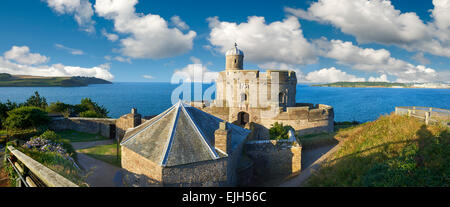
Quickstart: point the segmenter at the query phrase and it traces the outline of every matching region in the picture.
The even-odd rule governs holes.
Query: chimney
[[[133,114],[133,121],[131,129],[132,128],[139,126],[141,124],[141,120],[142,118],[140,114],[139,115],[136,108],[132,108],[131,111],[132,116]]]
[[[215,131],[215,139],[214,146],[224,152],[228,154],[231,153],[231,129],[228,128],[226,120],[222,122],[220,122],[219,127],[220,128]]]

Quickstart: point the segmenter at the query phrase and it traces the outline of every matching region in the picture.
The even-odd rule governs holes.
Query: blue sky
[[[397,0],[390,1],[368,0],[343,1],[333,0],[298,1],[294,0],[274,1],[239,1],[231,0],[226,2],[202,0],[190,1],[164,1],[50,0],[4,0],[0,12],[0,72],[49,76],[70,75],[94,76],[120,82],[169,82],[175,71],[190,71],[192,63],[203,63],[205,70],[212,73],[223,70],[225,63],[224,53],[236,41],[245,54],[245,69],[285,69],[296,70],[299,82],[368,81],[432,82],[437,81],[450,81],[450,15],[450,1],[440,0],[431,1],[419,0],[415,1]],[[106,33],[112,35],[109,40]]]

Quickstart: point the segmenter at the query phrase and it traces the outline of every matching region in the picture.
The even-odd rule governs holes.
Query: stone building
[[[248,136],[250,131],[232,124],[188,105],[179,102],[162,113],[134,128],[127,130],[121,143],[122,157],[122,166],[127,172],[124,181],[127,185],[134,186],[232,186],[237,185],[237,166],[242,152],[243,146]]]
[[[268,129],[273,123],[277,122],[292,126],[298,134],[305,134],[323,132],[332,132],[334,128],[334,115],[333,108],[329,106],[321,104],[315,104],[295,103],[297,79],[295,71],[275,70],[267,70],[264,74],[258,70],[244,70],[244,54],[236,45],[226,53],[226,66],[225,70],[219,73],[216,83],[216,99],[210,103],[202,102],[192,102],[191,105],[220,118],[254,131],[252,139],[268,139]]]

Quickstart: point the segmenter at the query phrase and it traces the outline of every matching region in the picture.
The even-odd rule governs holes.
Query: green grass
[[[63,130],[65,131],[55,132],[59,135],[65,140],[67,140],[71,142],[83,142],[94,141],[107,140],[108,138],[102,136],[97,134],[93,134],[71,130]]]
[[[302,148],[305,149],[310,149],[319,147],[333,144],[337,144],[338,142],[334,137],[335,133],[319,133],[317,134],[308,134],[310,135],[297,136],[298,141],[302,144]]]
[[[78,152],[83,153],[96,159],[101,160],[107,163],[114,165],[118,167],[121,167],[121,163],[120,156],[121,158],[120,149],[119,147],[119,159],[117,159],[117,143],[114,144],[97,146],[90,148],[78,150]]]
[[[378,120],[347,129],[341,130],[334,137],[342,143],[340,149],[330,156],[330,161],[323,165],[321,169],[310,177],[306,186],[450,186],[450,130],[445,126],[432,125],[426,126],[423,122],[404,116],[391,115],[387,116],[381,116]]]
[[[84,182],[85,178],[81,170],[77,168],[68,160],[64,158],[59,154],[55,152],[41,152],[37,150],[32,150],[20,147],[16,147],[21,151],[40,163],[66,178],[70,180],[74,183],[80,186],[84,186],[85,184]]]

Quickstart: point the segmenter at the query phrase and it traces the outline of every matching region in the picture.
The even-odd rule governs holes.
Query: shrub
[[[82,112],[79,115],[79,117],[94,118],[104,118],[103,116],[94,111],[90,110]]]
[[[60,143],[65,150],[66,150],[69,155],[75,158],[76,154],[74,149],[69,140],[64,139],[59,135],[53,131],[49,130],[46,131],[39,136],[44,139],[50,140],[53,142]]]
[[[270,139],[274,140],[287,139],[289,138],[288,132],[290,131],[288,130],[294,129],[291,126],[287,125],[288,126],[283,126],[282,122],[280,125],[278,122],[275,122],[269,130]]]
[[[11,111],[7,112],[8,116],[5,121],[5,124],[8,128],[13,129],[20,129],[37,128],[41,126],[45,126],[49,124],[50,120],[50,119],[45,111],[44,111],[40,108],[36,107],[32,107],[24,106],[26,107],[21,107],[14,109]]]

